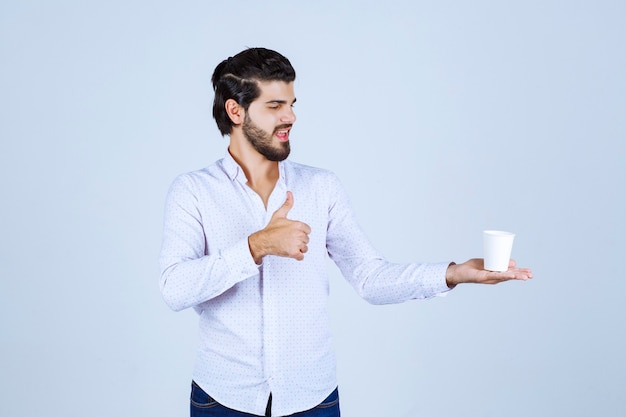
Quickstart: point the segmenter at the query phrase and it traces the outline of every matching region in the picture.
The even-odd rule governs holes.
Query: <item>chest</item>
[[[229,246],[265,227],[270,220],[274,212],[284,204],[288,188],[282,183],[278,183],[275,187],[258,192],[244,184],[234,181],[227,187],[221,187],[218,193],[208,187],[200,192],[198,196],[198,208],[205,237],[207,254]],[[326,234],[329,218],[329,201],[323,189],[306,183],[289,185],[289,189],[294,195],[294,203],[286,218],[293,220],[301,221],[311,226],[310,246],[317,245],[325,246]]]

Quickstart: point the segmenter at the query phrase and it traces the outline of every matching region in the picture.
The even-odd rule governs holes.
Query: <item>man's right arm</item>
[[[171,309],[177,311],[200,304],[221,294],[239,282],[257,274],[259,270],[251,255],[248,243],[248,237],[244,236],[229,247],[221,248],[213,253],[207,255],[203,221],[197,206],[198,199],[195,195],[190,182],[183,176],[176,179],[170,188],[165,204],[163,238],[159,262],[161,271],[160,288],[165,301]]]

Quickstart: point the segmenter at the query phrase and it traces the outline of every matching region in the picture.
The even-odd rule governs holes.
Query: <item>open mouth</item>
[[[283,127],[276,129],[274,134],[278,139],[279,141],[284,142],[288,141],[289,139],[290,126],[288,127]]]

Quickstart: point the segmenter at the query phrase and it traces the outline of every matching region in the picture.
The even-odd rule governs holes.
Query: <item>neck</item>
[[[248,181],[248,185],[255,190],[267,189],[269,186],[272,190],[279,176],[278,162],[269,160],[264,156],[254,149],[247,139],[240,134],[233,132],[230,138],[230,144],[228,150],[233,158],[243,170]]]

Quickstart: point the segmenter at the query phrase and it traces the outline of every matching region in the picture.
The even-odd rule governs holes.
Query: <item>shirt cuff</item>
[[[221,255],[235,275],[239,278],[238,281],[243,280],[251,276],[258,274],[260,266],[255,263],[250,251],[247,237],[246,237],[227,249],[221,251]]]
[[[448,287],[446,280],[446,273],[448,268],[451,263],[449,262],[443,262],[439,263],[432,264],[425,276],[425,280],[428,286],[429,285],[435,296],[445,297],[452,288]]]

